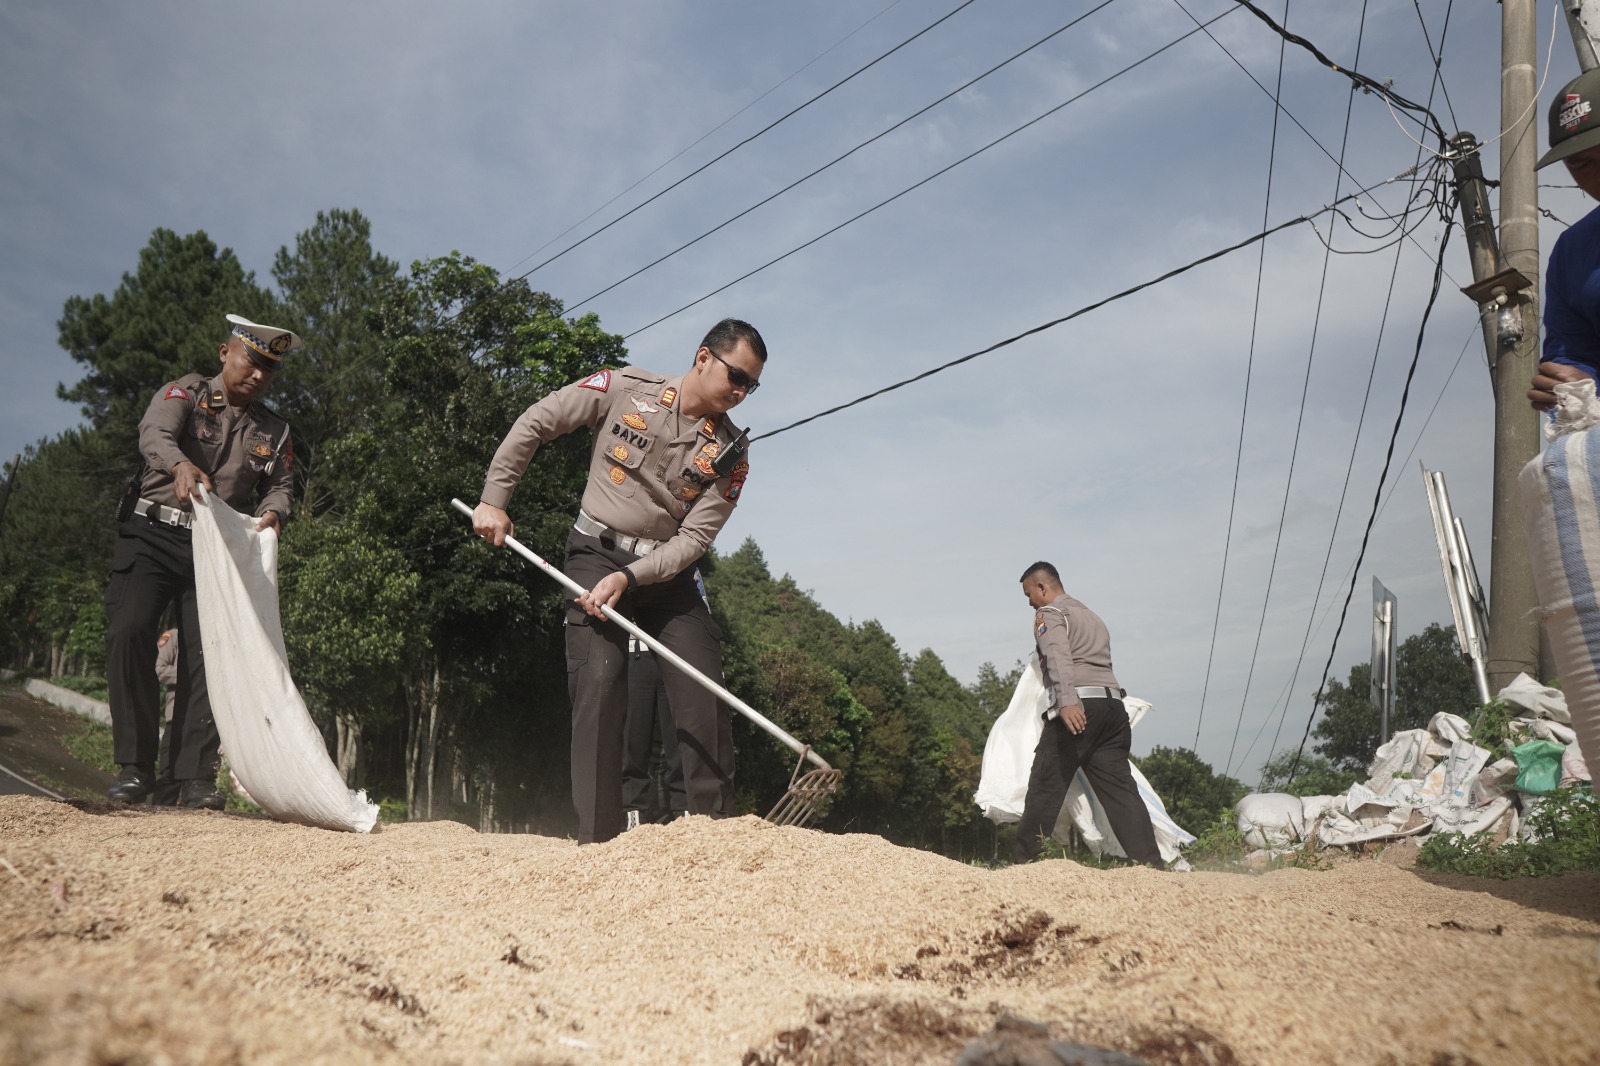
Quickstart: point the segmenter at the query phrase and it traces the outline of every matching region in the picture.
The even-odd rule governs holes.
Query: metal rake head
[[[801,771],[806,763],[803,752],[787,790],[765,819],[776,825],[805,827],[825,803],[837,791],[843,772],[836,769],[814,769],[802,775]]]

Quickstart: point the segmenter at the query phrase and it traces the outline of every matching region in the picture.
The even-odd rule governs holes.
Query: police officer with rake
[[[221,810],[225,802],[215,787],[220,741],[209,701],[196,597],[191,540],[192,502],[200,485],[235,509],[257,515],[256,529],[283,530],[291,505],[293,455],[289,424],[261,402],[287,354],[301,345],[296,334],[229,314],[230,334],[219,347],[220,371],[213,376],[193,373],[168,383],[155,393],[138,428],[142,467],[124,500],[105,599],[108,620],[107,669],[115,758],[122,768],[106,797],[113,802],[135,804],[151,798],[192,808]],[[176,603],[178,622],[176,698],[169,727],[172,739],[161,767],[159,795],[156,771],[160,710],[154,666],[160,618],[170,603]]]
[[[626,630],[604,621],[603,606],[614,607],[713,681],[721,683],[720,632],[694,582],[695,565],[733,512],[749,471],[744,435],[725,415],[757,389],[766,359],[765,343],[754,327],[740,320],[723,319],[702,340],[686,373],[670,377],[635,367],[603,370],[558,390],[524,411],[496,452],[472,521],[477,534],[499,546],[514,529],[504,508],[538,447],[586,425],[596,430],[588,481],[567,545],[565,572],[590,592],[567,600],[566,642],[572,710],[571,771],[580,845],[610,840],[623,830],[622,784],[623,736],[628,700]],[[683,765],[688,813],[724,817],[733,816],[733,745],[728,709],[682,672],[668,665],[662,669]]]

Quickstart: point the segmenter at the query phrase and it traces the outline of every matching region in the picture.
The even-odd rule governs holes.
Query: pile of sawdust
[[[11,1063],[425,1062],[771,1064],[948,1063],[1008,1014],[1048,1026],[1049,1038],[1118,1049],[1156,1063],[1600,1062],[1600,876],[1505,884],[1438,877],[1367,862],[1254,876],[1091,870],[1063,860],[992,872],[863,836],[834,836],[743,819],[647,826],[599,847],[534,836],[482,835],[455,823],[399,824],[364,837],[209,812],[136,810],[0,796],[0,1061]]]

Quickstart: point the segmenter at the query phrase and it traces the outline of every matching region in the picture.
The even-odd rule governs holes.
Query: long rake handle
[[[699,671],[679,656],[608,605],[601,607],[606,617],[626,630],[660,657],[671,663],[703,687],[743,714],[759,727],[798,755],[802,755],[822,770],[832,770],[831,766],[817,753],[801,743],[781,728]],[[577,596],[589,592],[563,572],[509,535],[505,542],[512,550],[537,566]],[[458,498],[452,498],[452,505],[470,518],[474,510]]]

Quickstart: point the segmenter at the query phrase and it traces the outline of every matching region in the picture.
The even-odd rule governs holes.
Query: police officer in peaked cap
[[[192,502],[200,485],[236,510],[257,515],[256,529],[281,532],[290,512],[293,460],[292,440],[287,422],[261,402],[287,354],[302,343],[294,333],[229,314],[229,333],[218,349],[220,367],[214,375],[190,374],[163,385],[152,397],[138,428],[142,466],[122,510],[105,599],[108,620],[107,671],[115,757],[122,769],[106,796],[115,803],[140,803],[156,794],[160,707],[154,670],[160,619],[168,604],[176,604],[178,631],[176,698],[169,728],[172,738],[160,770],[160,800],[194,808],[221,809],[224,802],[215,787],[220,741],[208,698],[191,548]]]

